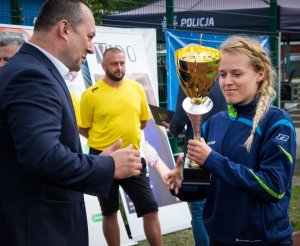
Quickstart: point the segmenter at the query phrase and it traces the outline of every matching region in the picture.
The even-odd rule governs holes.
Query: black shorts
[[[140,175],[124,179],[119,180],[115,179],[113,180],[108,198],[102,199],[104,198],[99,198],[99,200],[103,216],[111,215],[119,210],[119,186],[121,186],[133,203],[138,217],[141,217],[147,213],[154,212],[158,211],[158,207],[157,203],[154,198],[150,185],[149,178],[146,176],[147,174],[146,162],[144,158],[142,158],[143,167]],[[90,147],[90,154],[98,155],[101,151],[96,150]]]

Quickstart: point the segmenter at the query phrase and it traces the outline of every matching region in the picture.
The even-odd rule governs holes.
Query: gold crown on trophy
[[[191,99],[193,104],[200,104],[204,102],[210,90],[211,90],[218,75],[218,69],[220,62],[221,56],[221,52],[218,50],[213,48],[195,44],[191,44],[186,46],[175,51],[176,67],[177,75],[179,79],[182,88],[187,96]],[[201,42],[202,44],[202,37]]]

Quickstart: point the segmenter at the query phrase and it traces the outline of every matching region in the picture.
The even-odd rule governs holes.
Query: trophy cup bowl
[[[222,53],[219,50],[201,45],[194,44],[186,46],[175,51],[176,66],[176,70],[180,83],[181,87],[187,96],[183,102],[182,106],[188,116],[192,126],[194,135],[194,139],[199,141],[201,136],[201,127],[202,115],[205,114],[211,110],[213,106],[213,101],[207,96],[213,87],[218,74],[218,70]],[[209,172],[196,163],[186,158],[183,170],[183,183],[187,184],[210,185],[211,175]]]

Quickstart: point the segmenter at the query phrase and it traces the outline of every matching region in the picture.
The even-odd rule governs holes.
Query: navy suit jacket
[[[73,107],[70,95],[62,77],[54,65],[40,50],[29,44],[25,43],[18,53],[12,58],[0,72],[0,212],[0,245],[61,246],[88,246],[88,235],[86,215],[83,193],[107,197],[114,174],[114,163],[112,158],[86,155],[82,153]]]

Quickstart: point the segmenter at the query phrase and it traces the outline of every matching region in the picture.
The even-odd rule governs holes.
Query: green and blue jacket
[[[251,132],[257,98],[249,104],[244,106],[234,105],[228,105],[228,109],[213,116],[202,125],[202,135],[208,145],[213,149],[203,166],[213,174],[211,184],[207,189],[200,186],[183,186],[179,195],[182,200],[195,200],[203,197],[204,193],[207,199],[204,211],[204,222],[211,240],[227,245],[268,245],[274,243],[289,243],[291,239],[292,227],[289,220],[288,211],[291,195],[291,185],[296,155],[296,136],[294,127],[288,113],[272,105],[257,127],[250,153],[249,154],[243,145]]]

